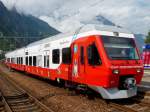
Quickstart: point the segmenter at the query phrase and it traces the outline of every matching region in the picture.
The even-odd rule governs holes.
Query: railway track
[[[14,82],[9,78],[0,73],[0,90],[1,88],[0,97],[0,112],[54,112],[51,110],[35,98],[36,97],[30,96],[32,95],[26,92],[26,91],[21,88]]]
[[[109,102],[109,104],[110,106],[123,111],[124,112],[150,112],[150,103],[146,102],[147,101],[141,100],[142,99],[138,96],[136,97],[135,97],[128,99],[121,100],[115,101],[111,102],[113,101]]]
[[[141,93],[136,97],[128,99],[118,100],[117,101],[111,100],[104,100],[99,97],[99,95],[97,95],[94,93],[95,94],[91,96],[95,96],[94,101],[92,101],[93,105],[97,105],[102,108],[100,112],[150,112],[150,103],[144,100],[144,98],[141,98],[145,95],[149,95],[148,93],[144,94],[141,94]],[[6,97],[6,101],[14,99],[16,100],[16,95],[19,101],[22,101],[19,98],[21,97],[23,100],[31,96],[29,96],[29,95],[22,91],[20,95],[20,91],[22,90],[16,88],[15,86],[15,90],[13,87],[9,88],[13,90],[10,91],[16,91],[13,93],[17,94],[12,97],[9,96],[11,95],[6,95],[10,97]],[[49,94],[44,97],[38,98],[39,100],[43,100],[44,102],[44,100],[54,96],[56,97],[61,95],[61,96],[63,95],[67,97],[67,95],[73,95],[73,96],[75,95],[74,90],[72,94],[72,92],[56,93]],[[7,77],[5,76],[1,78],[4,82],[11,82],[12,84],[12,81]],[[36,103],[33,102],[35,101],[31,99],[33,98],[29,98],[32,100],[29,100],[31,105],[27,105],[30,106],[26,108],[30,109],[30,107]],[[25,107],[25,106],[20,104],[21,109]],[[41,110],[39,110],[34,111],[37,112]],[[7,89],[7,87],[4,88]],[[6,93],[9,94],[9,92]],[[8,105],[10,105],[9,102]],[[35,105],[34,108],[36,108]],[[9,108],[12,109],[12,107]],[[9,80],[11,81],[6,81]],[[16,105],[11,105],[14,106]],[[12,85],[14,85],[13,83]],[[12,94],[12,92],[10,93]],[[15,107],[14,109],[16,109]],[[15,85],[16,87],[16,84]]]

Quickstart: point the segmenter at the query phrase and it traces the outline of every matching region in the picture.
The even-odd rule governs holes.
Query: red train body
[[[11,68],[18,70],[27,72],[38,76],[47,78],[53,80],[62,81],[67,81],[75,83],[77,85],[85,85],[96,91],[101,94],[104,99],[111,99],[128,98],[136,95],[137,91],[137,84],[139,84],[143,75],[143,71],[142,60],[141,60],[136,46],[134,40],[134,36],[130,33],[126,31],[119,28],[107,27],[103,27],[87,25],[87,26],[83,27],[77,32],[70,34],[62,34],[39,41],[29,45],[23,48],[10,52],[6,54],[6,64]]]

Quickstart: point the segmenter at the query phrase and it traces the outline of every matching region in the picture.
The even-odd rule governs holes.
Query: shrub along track
[[[137,97],[126,100],[104,100],[99,97],[99,95],[94,92],[92,92],[84,94],[78,94],[73,90],[74,91],[69,91],[63,88],[56,86],[51,81],[35,77],[32,77],[28,75],[22,75],[22,73],[14,72],[10,72],[5,68],[3,66],[3,72],[4,70],[6,74],[7,72],[8,77],[12,79],[16,82],[27,91],[34,95],[35,97],[43,103],[51,108],[52,108],[53,111],[58,112],[69,112],[67,111],[76,112],[121,112],[147,112],[150,110],[149,105],[149,103],[145,102],[143,102],[141,97]]]

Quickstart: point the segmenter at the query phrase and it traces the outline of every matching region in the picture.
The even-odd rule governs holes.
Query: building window
[[[28,57],[26,57],[25,61],[26,63],[24,64],[28,65]]]
[[[71,62],[71,49],[69,48],[63,48],[62,51],[62,63],[66,64],[70,64]]]
[[[93,44],[89,45],[87,49],[88,59],[88,63],[91,65],[100,65],[101,64],[101,60],[99,56],[99,54],[95,44],[94,42]]]
[[[59,64],[60,60],[60,50],[58,49],[54,49],[52,52],[52,60],[53,64]]]
[[[80,48],[80,60],[81,64],[84,64],[84,47],[82,45]]]
[[[33,66],[36,66],[36,60],[37,60],[36,56],[33,56]]]
[[[29,65],[32,66],[32,56],[29,56]]]

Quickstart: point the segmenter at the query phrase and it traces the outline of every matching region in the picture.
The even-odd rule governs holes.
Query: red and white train
[[[143,75],[143,66],[142,61],[140,58],[138,50],[135,43],[133,34],[123,29],[117,27],[109,26],[86,25],[73,32],[63,34],[59,34],[55,36],[44,39],[33,43],[23,48],[10,52],[6,53],[6,64],[11,68],[18,70],[27,72],[38,76],[47,78],[51,80],[70,82],[75,85],[84,85],[98,92],[105,99],[113,99],[128,98],[137,95],[137,84],[139,84]]]

